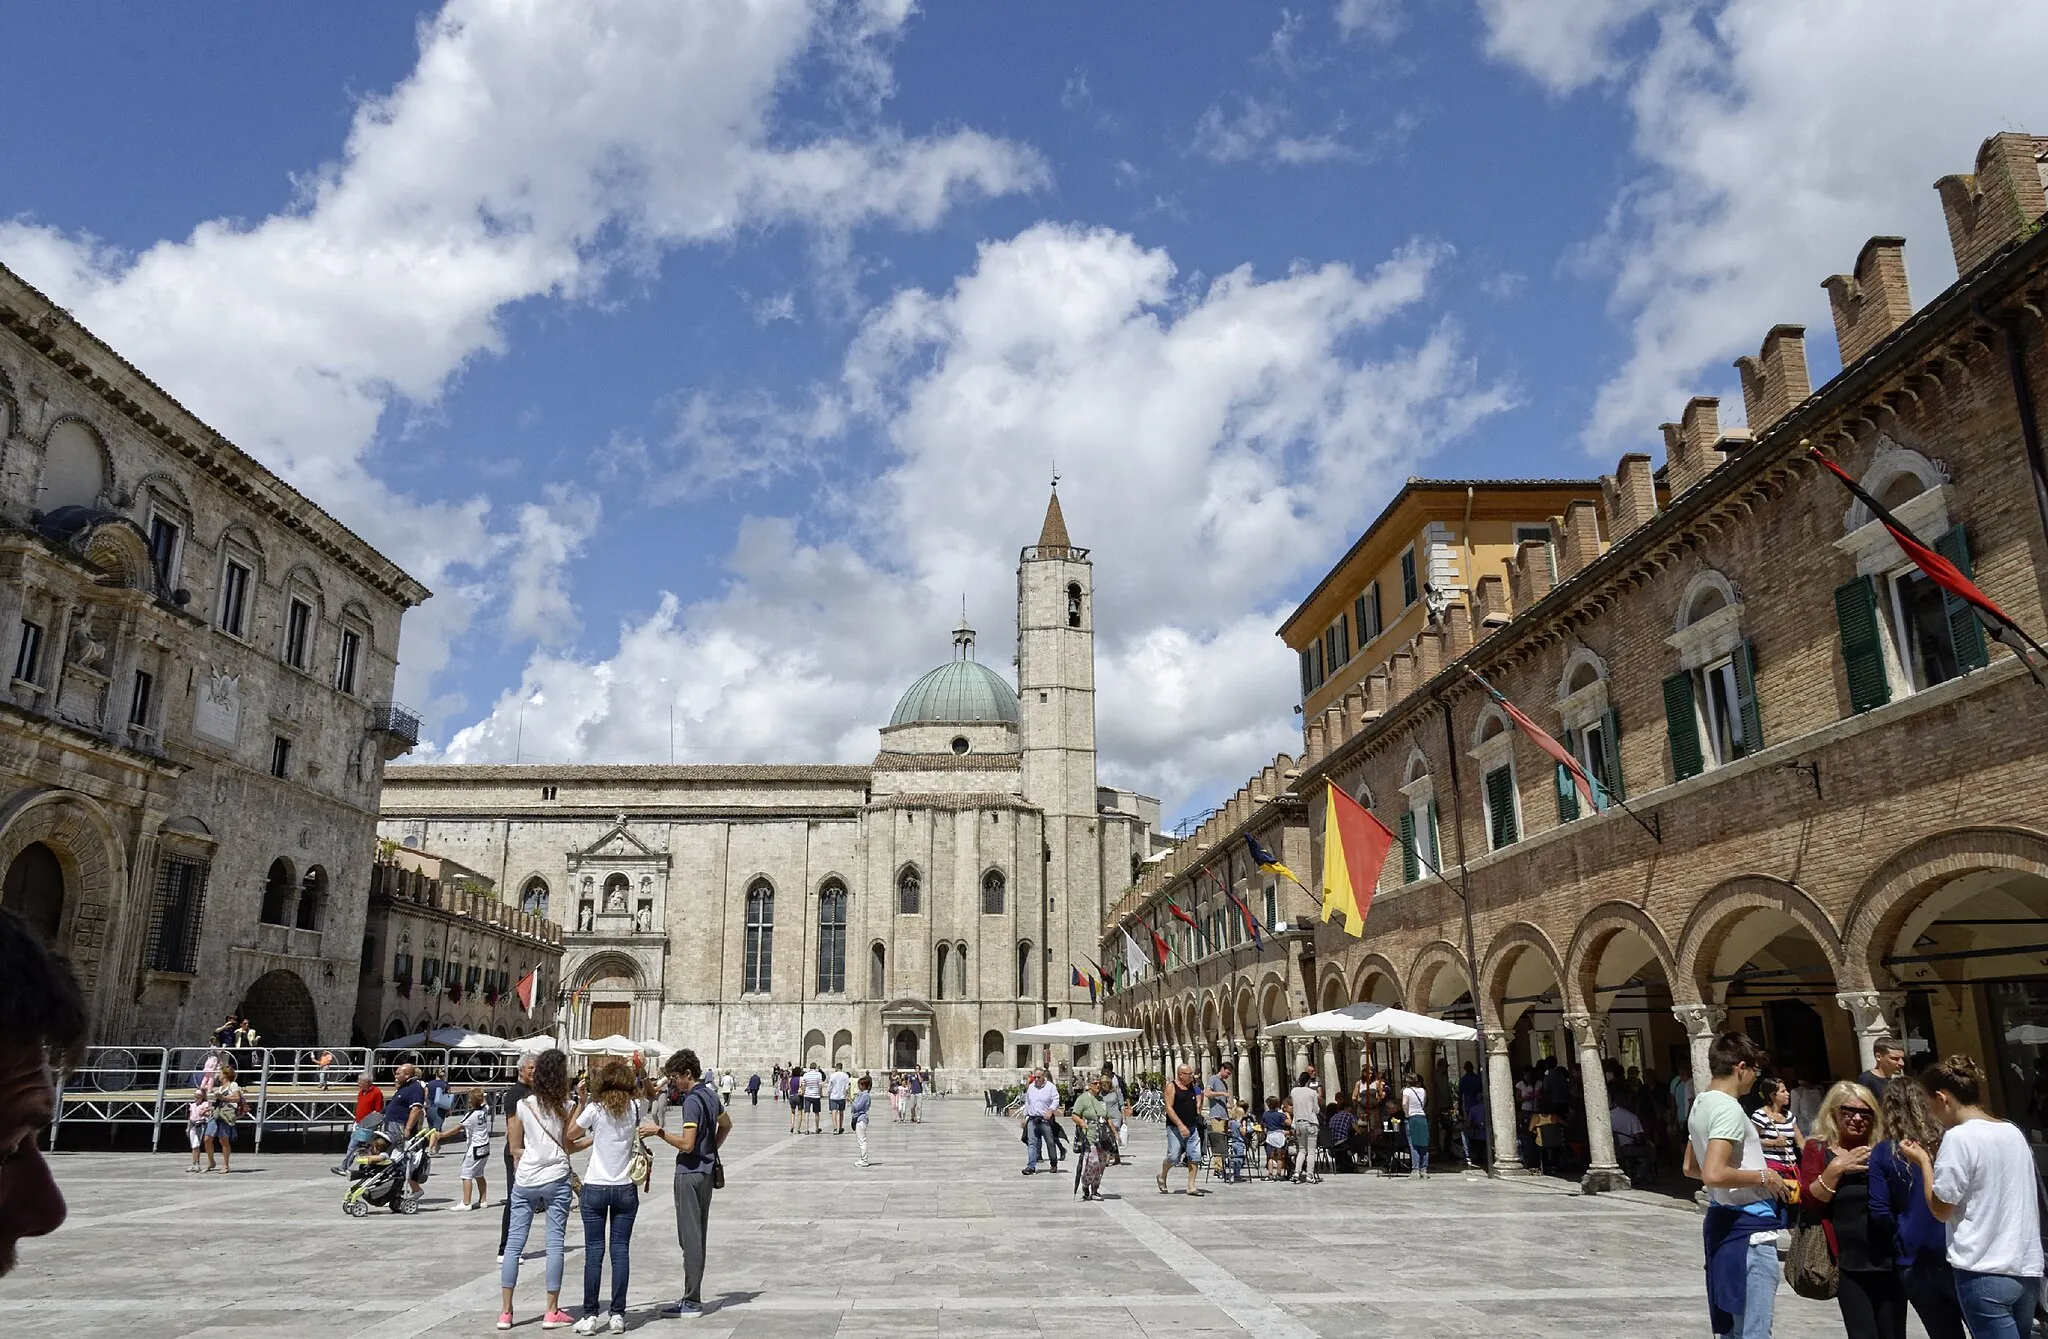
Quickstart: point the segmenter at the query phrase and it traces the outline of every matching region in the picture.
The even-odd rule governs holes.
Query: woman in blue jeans
[[[537,1059],[531,1092],[507,1118],[507,1148],[516,1161],[511,1192],[511,1215],[501,1267],[502,1305],[496,1328],[509,1331],[513,1324],[512,1307],[520,1260],[535,1215],[546,1214],[546,1307],[541,1324],[544,1330],[572,1325],[575,1321],[558,1307],[563,1273],[566,1228],[571,1196],[569,1155],[590,1143],[572,1123],[569,1105],[569,1082],[566,1055],[552,1048]]]
[[[1917,1141],[1902,1141],[1899,1148],[1922,1172],[1926,1206],[1947,1228],[1947,1258],[1955,1277],[1957,1298],[1972,1339],[2023,1339],[2031,1333],[2034,1310],[2042,1288],[2043,1266],[2038,1177],[2029,1140],[2017,1126],[1990,1115],[1980,1103],[1986,1075],[1973,1059],[1958,1055],[1928,1067],[1920,1077],[1945,1130],[1936,1159]]]
[[[588,1134],[593,1150],[583,1178],[580,1206],[585,1239],[583,1316],[574,1327],[577,1334],[597,1334],[601,1328],[624,1334],[630,1267],[629,1244],[639,1205],[639,1189],[629,1172],[638,1126],[650,1107],[637,1098],[638,1087],[630,1067],[622,1059],[605,1060],[596,1076],[592,1098],[575,1117],[574,1126]],[[609,1317],[599,1308],[599,1294],[608,1243],[612,1272]]]

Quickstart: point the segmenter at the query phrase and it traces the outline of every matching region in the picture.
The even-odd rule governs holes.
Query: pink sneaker
[[[573,1326],[575,1322],[574,1318],[562,1310],[557,1309],[548,1312],[542,1317],[541,1328],[545,1330]]]
[[[511,1312],[507,1311],[499,1315],[496,1325],[497,1330],[510,1330],[513,1325],[513,1317]]]

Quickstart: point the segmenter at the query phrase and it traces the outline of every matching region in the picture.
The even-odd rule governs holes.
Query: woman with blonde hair
[[[1799,1212],[1808,1221],[1820,1221],[1839,1273],[1838,1302],[1848,1339],[1903,1339],[1906,1306],[1903,1288],[1895,1268],[1892,1235],[1872,1216],[1869,1166],[1874,1147],[1884,1136],[1882,1119],[1875,1096],[1860,1083],[1845,1081],[1834,1084],[1825,1095],[1816,1119],[1814,1135],[1802,1148],[1799,1163]]]
[[[593,1149],[583,1180],[580,1202],[585,1241],[583,1316],[575,1328],[577,1334],[594,1334],[603,1326],[613,1333],[624,1333],[630,1268],[629,1243],[639,1205],[640,1188],[631,1170],[639,1123],[651,1108],[638,1097],[640,1087],[630,1066],[614,1057],[596,1070],[589,1103],[575,1117],[573,1125],[589,1134]],[[608,1321],[597,1303],[608,1241],[613,1278]]]
[[[1872,1152],[1869,1174],[1872,1219],[1891,1231],[1895,1244],[1895,1259],[1906,1296],[1930,1339],[1964,1339],[1965,1330],[1952,1271],[1946,1260],[1946,1229],[1927,1207],[1920,1167],[1901,1150],[1908,1140],[1936,1154],[1944,1131],[1923,1086],[1903,1078],[1888,1084],[1880,1105],[1885,1137]]]

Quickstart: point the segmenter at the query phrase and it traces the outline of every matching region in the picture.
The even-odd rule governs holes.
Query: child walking
[[[864,1075],[858,1080],[856,1093],[852,1101],[851,1112],[853,1129],[857,1137],[859,1155],[856,1166],[865,1168],[871,1165],[867,1156],[867,1130],[872,1099],[872,1079]]]
[[[188,1106],[188,1139],[191,1151],[191,1161],[188,1173],[199,1173],[203,1170],[200,1164],[201,1150],[212,1115],[213,1107],[204,1088],[195,1090],[193,1099]]]
[[[491,1116],[486,1106],[485,1094],[481,1088],[472,1088],[467,1095],[468,1109],[460,1123],[459,1129],[465,1141],[465,1153],[460,1168],[463,1211],[482,1210],[487,1200],[487,1170],[491,1139]],[[475,1199],[471,1199],[472,1183],[475,1188]]]

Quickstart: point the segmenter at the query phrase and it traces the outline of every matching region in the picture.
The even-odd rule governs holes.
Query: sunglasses
[[[1868,1108],[1844,1106],[1838,1109],[1838,1117],[1854,1117],[1859,1119],[1868,1120],[1872,1118],[1873,1113]]]

